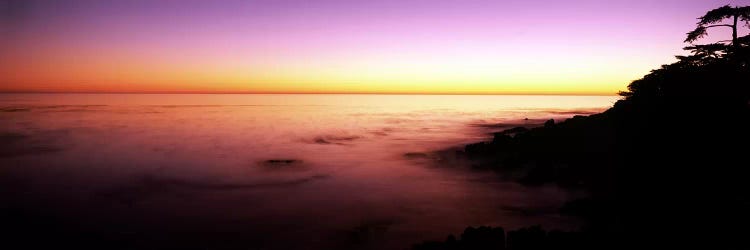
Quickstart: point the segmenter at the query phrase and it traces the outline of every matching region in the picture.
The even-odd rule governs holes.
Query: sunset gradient
[[[709,9],[725,4],[742,5],[750,1],[665,0],[579,1],[305,1],[270,0],[266,1],[1,1],[0,38],[0,92],[146,92],[229,93],[402,93],[457,94],[613,94],[655,67],[674,61],[673,56],[681,53],[685,32],[693,29],[695,19]]]

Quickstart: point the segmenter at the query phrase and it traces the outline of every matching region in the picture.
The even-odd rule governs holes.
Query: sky
[[[482,1],[396,0],[392,1],[322,0],[199,1],[189,0],[146,1],[142,0],[79,1],[0,0],[0,92],[143,92],[196,93],[411,93],[444,94],[613,94],[660,65],[675,61],[674,55],[683,54],[685,33],[693,29],[698,18],[708,10],[727,4],[750,5],[750,0],[678,0],[572,1],[540,0]],[[723,40],[729,35],[728,30],[710,30],[710,39]]]

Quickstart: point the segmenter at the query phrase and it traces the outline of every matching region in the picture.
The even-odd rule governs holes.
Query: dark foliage
[[[541,226],[535,226],[509,231],[505,235],[503,227],[483,227],[478,228],[470,227],[466,228],[459,240],[451,235],[444,241],[429,241],[414,245],[412,250],[500,250],[504,249],[513,250],[544,250],[549,249],[566,250],[570,249],[581,250],[591,249],[590,240],[586,234],[581,232],[549,231],[543,230]]]

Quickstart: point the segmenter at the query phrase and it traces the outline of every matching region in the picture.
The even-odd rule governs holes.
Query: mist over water
[[[613,96],[500,96],[420,95],[166,95],[144,94],[2,94],[0,100],[0,186],[4,206],[61,219],[63,225],[74,225],[82,230],[97,230],[108,237],[122,237],[149,246],[221,246],[239,245],[264,249],[407,248],[409,244],[429,239],[437,239],[471,225],[490,225],[511,228],[540,224],[548,228],[570,229],[579,226],[574,219],[559,216],[555,212],[561,204],[577,194],[548,186],[532,188],[502,181],[491,173],[473,171],[437,151],[449,152],[464,144],[490,138],[489,133],[519,125],[537,124],[551,118],[558,120],[605,110],[618,99]]]

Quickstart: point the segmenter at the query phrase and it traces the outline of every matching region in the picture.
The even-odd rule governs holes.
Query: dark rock
[[[528,131],[529,131],[529,129],[525,127],[513,127],[515,128],[508,129],[501,132],[500,133],[508,135],[514,135],[520,133],[524,133]]]
[[[363,138],[360,136],[340,136],[330,135],[328,136],[319,136],[314,138],[313,141],[314,143],[319,144],[327,145],[331,144],[336,145],[348,145],[344,142],[348,142]]]
[[[514,139],[510,136],[504,133],[495,133],[493,139],[491,143],[497,145],[502,145],[504,146],[512,142],[513,140]]]
[[[546,127],[551,127],[555,125],[555,123],[554,119],[550,119],[546,121],[543,126]]]
[[[508,240],[507,245],[509,249],[518,250],[530,250],[545,249],[546,232],[539,226],[531,226],[533,227],[523,228],[508,232]]]
[[[26,108],[15,108],[10,107],[6,108],[0,108],[0,112],[27,112],[31,110],[32,109]]]
[[[491,144],[487,142],[479,142],[477,143],[469,144],[465,146],[464,151],[465,151],[467,155],[474,156],[479,156],[486,155],[491,152],[491,148],[489,147]]]
[[[461,236],[460,245],[465,249],[505,249],[506,242],[504,229],[500,227],[486,227],[482,226],[477,228],[469,227],[465,230]]]
[[[314,143],[321,144],[330,144],[332,143],[322,138],[315,138],[314,141]]]
[[[270,159],[262,162],[264,166],[278,168],[282,167],[286,167],[299,164],[303,162],[301,160],[293,159]]]
[[[414,159],[419,159],[419,158],[423,159],[432,158],[428,154],[420,152],[407,152],[409,153],[405,153],[404,156],[405,158]]]

